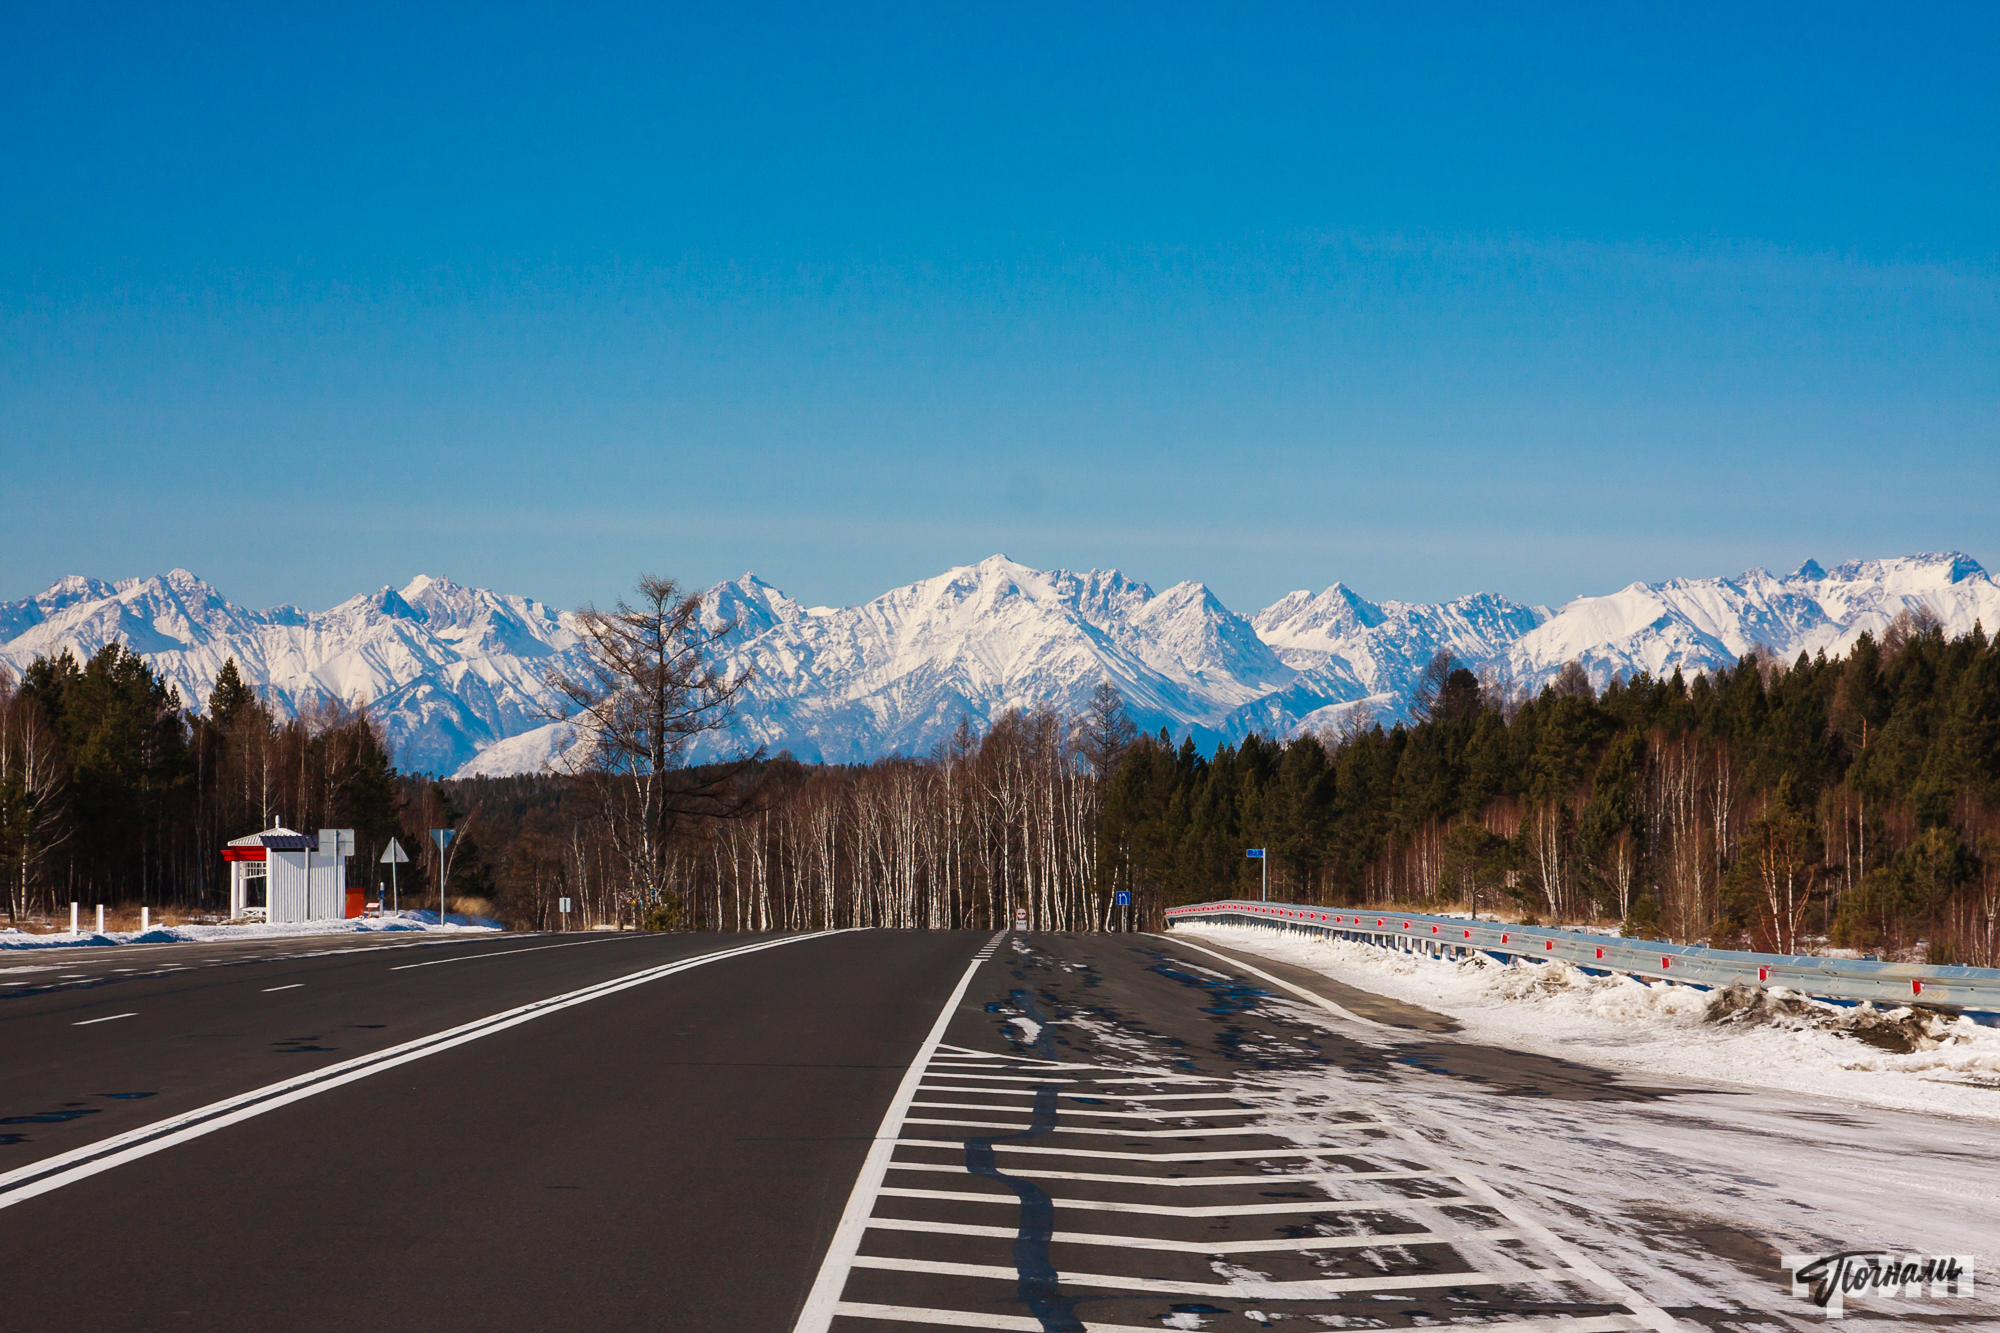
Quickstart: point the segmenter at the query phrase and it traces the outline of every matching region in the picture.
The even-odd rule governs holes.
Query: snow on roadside
[[[435,912],[404,912],[377,917],[290,923],[260,923],[241,925],[205,925],[157,926],[145,931],[83,931],[77,934],[33,934],[13,928],[0,928],[0,950],[36,951],[49,949],[185,942],[213,942],[395,932],[463,933],[498,932],[505,927],[488,918],[451,914],[440,926]]]
[[[1335,939],[1305,937],[1265,927],[1179,924],[1173,932],[1318,971],[1365,990],[1444,1013],[1464,1025],[1459,1039],[1515,1048],[1641,1074],[1833,1096],[1862,1104],[2000,1119],[2000,1032],[1964,1018],[1930,1020],[1906,1010],[1867,1011],[1782,996],[1746,1012],[1711,1022],[1712,992],[1663,983],[1651,985],[1623,976],[1594,977],[1562,962],[1500,962],[1482,953],[1465,960],[1436,959]],[[1868,1044],[1854,1034],[1869,1028],[1917,1032],[1924,1048],[1901,1054]]]

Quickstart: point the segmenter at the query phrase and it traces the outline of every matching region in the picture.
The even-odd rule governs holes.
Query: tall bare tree
[[[669,924],[678,924],[684,909],[678,895],[672,832],[685,817],[728,813],[731,774],[721,773],[695,780],[684,769],[688,748],[701,736],[728,726],[736,699],[751,678],[747,669],[730,676],[719,660],[724,643],[737,627],[737,621],[704,618],[701,595],[687,592],[671,579],[647,573],[638,580],[634,604],[621,599],[610,612],[588,605],[576,613],[590,665],[578,676],[551,669],[544,679],[562,700],[553,716],[577,723],[580,732],[567,760],[573,771],[593,778],[635,909],[641,914],[664,913]]]

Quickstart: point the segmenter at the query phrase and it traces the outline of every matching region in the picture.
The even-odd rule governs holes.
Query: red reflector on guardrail
[[[1670,969],[1671,963],[1671,959],[1663,955],[1661,965],[1662,970],[1666,970]]]
[[[1598,960],[1602,960],[1604,956],[1604,951],[1601,946],[1596,948],[1595,955]]]
[[[1763,982],[1768,981],[1768,966],[1760,966],[1758,968],[1758,981]]]
[[[1509,933],[1503,932],[1501,939],[1501,943],[1504,944],[1508,943],[1509,939]]]
[[[1550,940],[1545,942],[1545,950],[1552,951],[1555,946],[1554,940]]]
[[[1405,920],[1402,924],[1402,928],[1406,930],[1411,929],[1411,923]]]
[[[1913,995],[1921,995],[1923,987],[1923,981],[1920,979],[1912,979],[1911,985]]]
[[[1433,924],[1430,929],[1433,934],[1439,933],[1439,927]]]

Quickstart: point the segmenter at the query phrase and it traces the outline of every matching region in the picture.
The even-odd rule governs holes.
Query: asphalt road
[[[1044,1330],[1422,1326],[1469,1322],[1504,1328],[1811,1327],[1819,1314],[1744,1324],[1743,1290],[1777,1295],[1776,1249],[1743,1229],[1690,1232],[1663,1208],[1637,1224],[1646,1247],[1688,1246],[1692,1280],[1640,1274],[1592,1203],[1555,1206],[1426,1112],[1411,1087],[1461,1089],[1484,1104],[1658,1125],[1669,1106],[1714,1108],[1714,1089],[1646,1086],[1570,1063],[1466,1043],[1445,1019],[1328,980],[1155,938],[850,931],[822,936],[544,935],[463,940],[99,950],[0,998],[0,1329],[641,1329],[882,1333],[915,1327]],[[1279,982],[1303,986],[1362,1022],[1314,1012]],[[1724,1186],[1740,1215],[1748,1187],[1740,1171]]]

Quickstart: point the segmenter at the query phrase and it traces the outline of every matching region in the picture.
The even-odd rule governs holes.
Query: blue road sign
[[[1130,891],[1124,890],[1119,890],[1114,892],[1114,905],[1122,907],[1131,905],[1131,895]]]
[[[1265,848],[1246,849],[1246,858],[1251,859],[1265,859]]]

